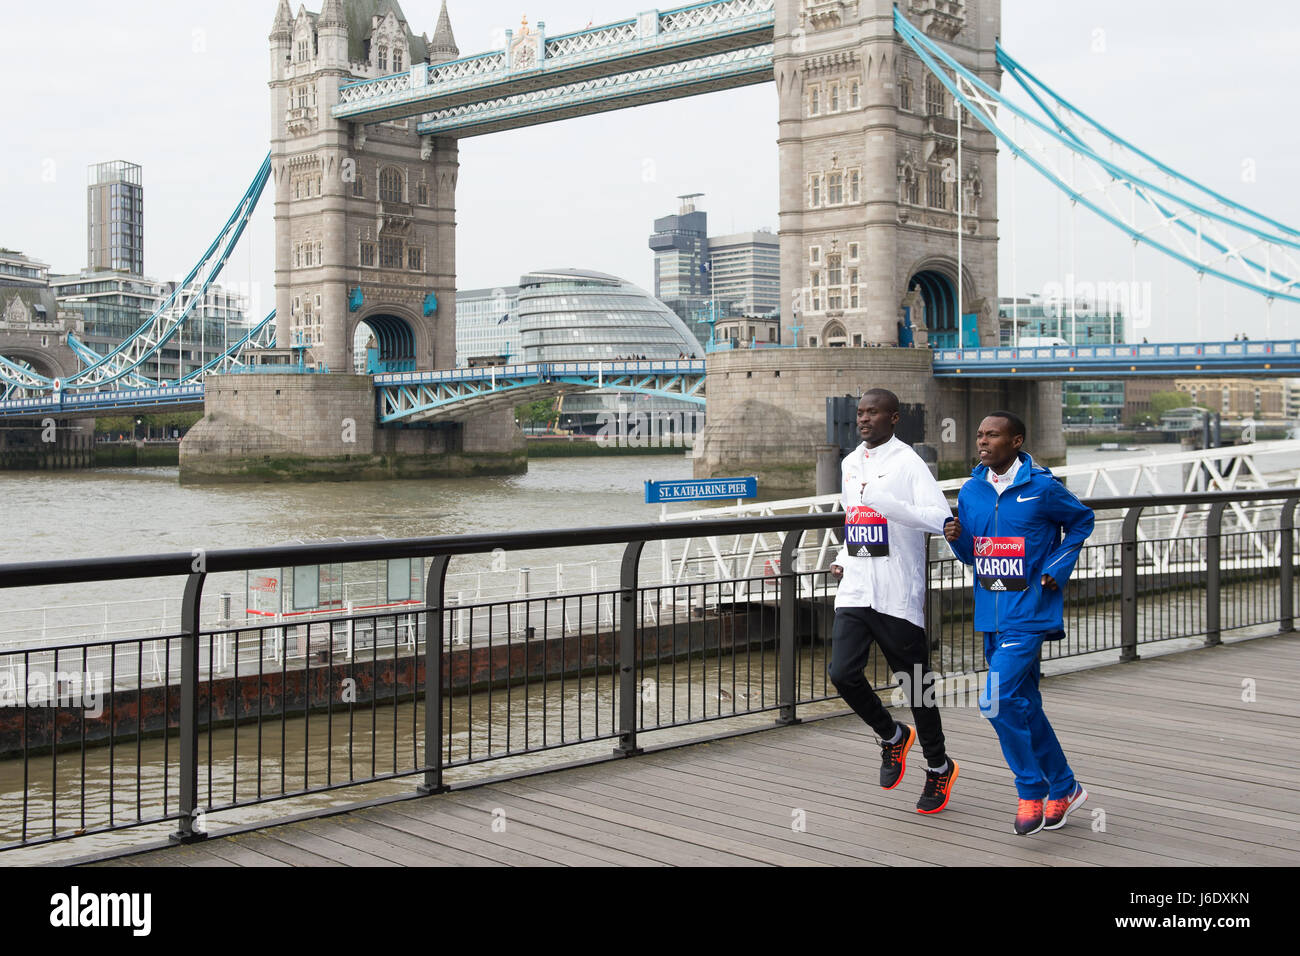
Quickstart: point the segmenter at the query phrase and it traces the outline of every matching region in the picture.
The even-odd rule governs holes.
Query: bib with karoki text
[[[856,557],[870,557],[887,556],[889,552],[887,518],[867,506],[850,506],[846,512],[845,535],[845,542],[850,555]]]
[[[975,574],[981,586],[990,591],[1013,591],[1026,590],[1028,586],[1025,565],[1025,545],[1023,537],[996,537],[976,536],[974,540]]]

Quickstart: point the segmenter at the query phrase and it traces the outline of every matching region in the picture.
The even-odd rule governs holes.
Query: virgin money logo
[[[1024,538],[975,536],[974,541],[974,552],[976,556],[1024,556]]]

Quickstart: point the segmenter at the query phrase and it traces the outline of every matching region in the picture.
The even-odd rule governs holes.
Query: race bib
[[[1025,546],[1023,537],[988,537],[978,536],[974,538],[975,574],[981,586],[990,591],[1015,591],[1024,590],[1028,588],[1025,565]]]
[[[846,512],[845,535],[845,542],[851,556],[860,557],[870,557],[887,556],[889,552],[887,519],[869,507],[863,506],[850,506]]]

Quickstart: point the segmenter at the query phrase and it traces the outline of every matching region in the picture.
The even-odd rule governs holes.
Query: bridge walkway
[[[869,731],[852,715],[824,719],[461,789],[431,798],[411,798],[108,861],[126,866],[427,865],[1044,865],[1296,865],[1300,851],[1300,638],[1281,635],[1055,675],[1043,682],[1048,713],[1091,799],[1059,830],[1019,838],[1010,831],[1016,796],[991,729],[972,708],[947,708],[944,731],[961,771],[948,810],[928,818],[912,810],[921,785],[919,746],[899,790],[884,793],[875,783],[879,752]],[[1243,681],[1254,680],[1255,701],[1243,701]]]

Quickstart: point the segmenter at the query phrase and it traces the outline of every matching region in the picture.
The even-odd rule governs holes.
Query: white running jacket
[[[837,590],[836,607],[871,607],[882,613],[907,620],[923,628],[926,567],[925,532],[942,534],[945,523],[952,518],[952,510],[933,476],[915,450],[895,437],[868,451],[864,441],[843,460],[841,501],[846,513],[845,541],[833,562],[845,569]]]

